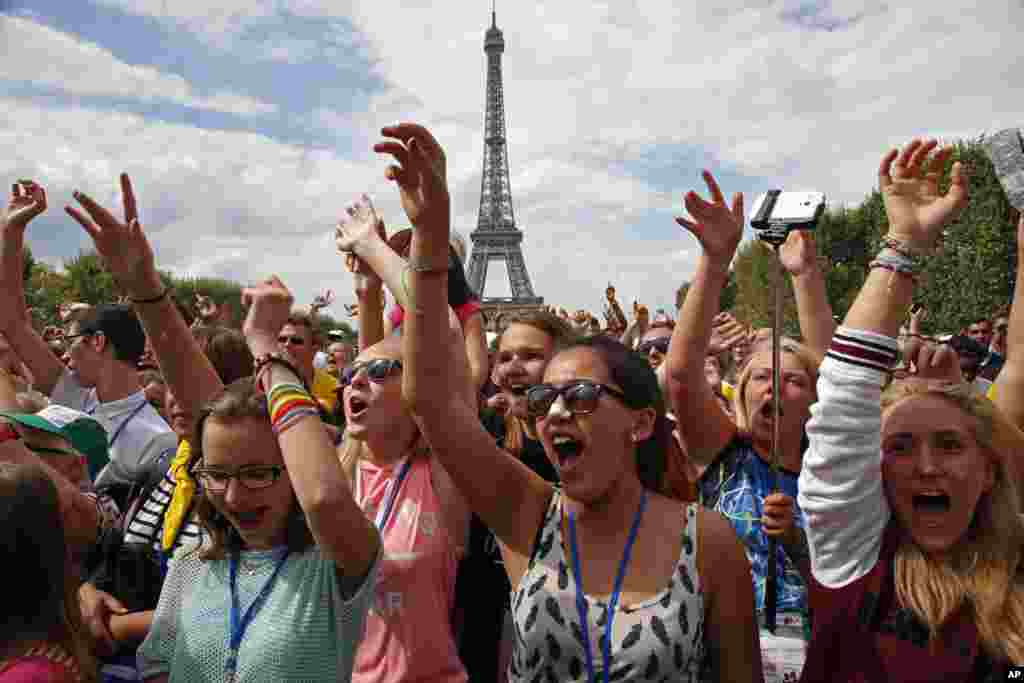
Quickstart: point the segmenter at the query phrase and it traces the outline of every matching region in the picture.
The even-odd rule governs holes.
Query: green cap
[[[72,447],[84,455],[87,459],[90,478],[94,479],[109,461],[108,437],[105,428],[94,418],[82,412],[58,405],[51,405],[37,413],[0,412],[0,416],[18,424],[60,436],[70,443]]]

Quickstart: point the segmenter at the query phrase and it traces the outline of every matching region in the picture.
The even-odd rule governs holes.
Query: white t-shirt
[[[110,448],[110,463],[96,476],[96,488],[117,484],[131,484],[159,476],[165,471],[177,448],[177,437],[166,422],[148,402],[142,390],[122,399],[100,404],[94,388],[87,389],[81,386],[70,370],[65,370],[50,396],[52,402],[87,413],[99,421],[107,431]]]

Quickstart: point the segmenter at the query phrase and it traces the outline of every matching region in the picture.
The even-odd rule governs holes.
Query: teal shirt
[[[247,628],[239,649],[236,681],[306,682],[311,681],[350,681],[355,652],[363,636],[366,613],[371,603],[379,557],[356,592],[347,601],[339,588],[334,562],[324,558],[315,546],[300,554],[291,554],[285,562],[267,598]],[[168,673],[170,682],[195,683],[206,681],[223,683],[228,650],[230,602],[227,560],[204,561],[188,549],[180,551],[170,566],[148,636],[138,650],[138,663],[143,679]],[[269,577],[282,550],[242,551],[237,583],[241,611],[243,615]]]

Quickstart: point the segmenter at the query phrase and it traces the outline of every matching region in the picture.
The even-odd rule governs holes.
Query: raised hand
[[[358,266],[357,259],[351,262],[350,257],[357,254],[362,246],[376,239],[385,240],[384,222],[378,217],[369,195],[363,194],[357,201],[346,208],[345,215],[340,218],[335,228],[335,240],[338,251],[346,255],[346,262],[351,272],[358,272],[353,267],[353,262]]]
[[[703,177],[711,195],[710,203],[691,191],[684,196],[684,205],[694,220],[678,216],[675,221],[694,235],[701,245],[706,255],[717,266],[727,268],[742,237],[744,226],[744,213],[742,192],[733,195],[731,207],[726,205],[722,192],[711,173],[705,169]]]
[[[946,344],[936,344],[918,337],[909,337],[904,345],[903,352],[904,359],[913,367],[915,376],[920,378],[955,383],[959,383],[964,381],[956,351]]]
[[[805,230],[792,230],[788,235],[786,241],[779,250],[780,261],[786,271],[793,277],[798,277],[813,272],[818,265],[816,243],[812,233]]]
[[[202,320],[209,322],[214,320],[218,315],[219,311],[219,307],[212,299],[197,292],[195,295],[195,302],[197,313]]]
[[[739,322],[728,312],[718,313],[714,320],[712,331],[707,350],[707,355],[718,355],[737,346],[742,343],[747,344],[751,343],[751,329]]]
[[[421,230],[425,229],[445,233],[445,242],[450,228],[450,203],[446,175],[446,161],[443,149],[427,129],[417,124],[405,123],[382,129],[382,136],[395,139],[375,144],[374,152],[391,154],[398,163],[387,167],[385,176],[399,185],[402,206],[414,227]]]
[[[248,309],[242,330],[255,356],[276,350],[278,334],[287,321],[295,298],[276,275],[260,284],[242,289],[242,302]]]
[[[326,289],[320,294],[315,296],[311,306],[311,309],[314,313],[330,306],[334,300],[334,294],[332,290]]]
[[[23,179],[13,184],[11,196],[7,205],[0,217],[0,229],[5,231],[9,229],[23,231],[31,220],[45,211],[47,206],[45,189],[31,180]]]
[[[136,202],[129,177],[123,172],[120,177],[124,217],[123,222],[82,192],[77,191],[72,194],[84,209],[85,213],[71,206],[65,208],[66,212],[76,220],[91,237],[100,256],[118,283],[125,287],[133,298],[150,298],[159,294],[163,286],[155,267],[153,251],[139,223]]]
[[[960,162],[953,163],[951,174],[951,186],[945,195],[940,195],[938,185],[945,163],[953,152],[952,146],[943,148],[934,153],[929,163],[928,158],[938,144],[936,140],[923,141],[915,139],[902,150],[891,150],[883,158],[879,168],[879,184],[889,221],[889,236],[903,241],[918,249],[926,250],[932,248],[940,238],[942,229],[966,203],[968,198],[967,178]]]

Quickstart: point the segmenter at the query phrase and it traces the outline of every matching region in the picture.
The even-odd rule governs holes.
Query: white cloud
[[[169,74],[148,66],[128,64],[118,59],[107,49],[25,18],[0,15],[0,33],[4,38],[0,43],[0,79],[16,82],[21,81],[62,90],[72,95],[114,97],[145,101],[167,101],[194,108],[244,115],[274,113],[277,109],[276,105],[255,98],[228,92],[220,92],[207,96],[198,95],[185,79],[175,74]]]
[[[859,0],[834,0],[811,6],[801,0],[727,0],[704,4],[662,0],[638,2],[550,2],[500,4],[498,22],[505,33],[504,75],[512,190],[517,221],[526,232],[524,248],[535,288],[553,303],[598,311],[605,283],[612,279],[625,301],[637,296],[658,308],[692,272],[698,245],[671,221],[685,189],[703,191],[697,171],[701,166],[752,178],[724,191],[760,192],[771,186],[822,190],[834,203],[856,203],[871,190],[879,157],[886,148],[925,133],[969,135],[1021,124],[1014,70],[1024,59],[1018,10],[1003,2],[975,3],[970,10],[951,15],[943,4],[920,0],[899,4]],[[482,34],[490,20],[487,3],[414,3],[407,0],[305,0],[287,5],[288,13],[310,19],[350,21],[361,34],[356,41],[386,89],[372,96],[363,111],[342,115],[326,106],[306,116],[311,126],[366,144],[365,160],[382,124],[411,119],[427,123],[447,149],[456,227],[466,234],[475,226],[480,179],[485,69]],[[229,150],[250,158],[234,144],[217,148],[225,133],[189,150],[201,166],[224,166],[214,177],[215,196],[203,198],[211,222],[247,203],[247,222],[234,232],[259,236],[266,230],[262,211],[275,218],[282,212],[268,199],[301,170],[303,188],[346,188],[330,197],[325,189],[310,191],[334,210],[369,184],[393,225],[401,221],[393,189],[379,179],[385,161],[350,162],[346,175],[336,180],[329,169],[343,160],[313,153],[302,162],[300,150],[265,139],[260,169],[281,163],[282,171],[240,169],[230,164]],[[249,26],[272,21],[280,4],[269,0],[217,2],[145,0],[104,0],[121,9],[167,21],[225,49],[236,49]],[[654,154],[668,176],[651,181],[649,166],[636,161]],[[298,42],[278,56],[299,64],[310,47]],[[58,136],[45,162],[62,169],[60,149],[70,146]],[[277,250],[275,262],[301,271],[306,264]],[[180,263],[200,256],[188,245],[178,248]],[[250,252],[254,272],[264,256],[254,245]],[[216,239],[202,252],[217,258]],[[177,132],[189,139],[204,139],[200,132]],[[101,158],[117,161],[113,152],[97,150]],[[317,242],[311,237],[305,248],[315,255]]]

